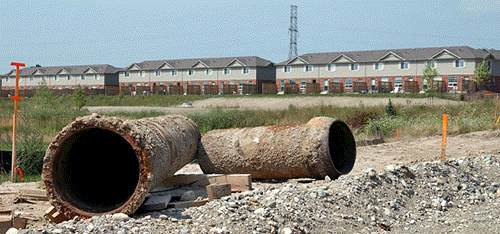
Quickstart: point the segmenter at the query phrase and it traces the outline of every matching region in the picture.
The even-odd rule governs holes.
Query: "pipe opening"
[[[54,188],[64,201],[76,208],[89,213],[103,213],[111,211],[123,205],[132,196],[139,181],[139,162],[135,152],[130,144],[121,136],[113,131],[97,128],[90,128],[78,132],[72,135],[62,142],[59,152],[55,155],[53,175]]]
[[[342,174],[346,174],[350,172],[354,165],[356,157],[356,146],[354,137],[349,128],[346,124],[341,121],[334,121],[331,125],[329,131],[329,137],[328,142],[330,154],[333,164],[336,170]]]

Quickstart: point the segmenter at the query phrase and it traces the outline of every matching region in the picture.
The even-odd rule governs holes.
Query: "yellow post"
[[[16,121],[17,117],[18,101],[23,99],[23,98],[19,96],[19,67],[21,66],[25,66],[25,64],[12,62],[11,64],[12,66],[16,66],[16,81],[15,96],[11,96],[11,97],[15,102],[15,107],[13,116],[12,141],[12,150],[11,171],[11,182],[15,182],[17,178],[17,176],[15,168],[17,167],[16,152]]]
[[[441,158],[441,162],[444,162],[445,160],[445,152],[446,146],[447,132],[447,128],[448,116],[449,115],[445,114],[443,116],[443,122],[442,137],[442,141]]]

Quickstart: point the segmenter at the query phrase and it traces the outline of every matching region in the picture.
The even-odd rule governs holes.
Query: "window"
[[[207,68],[206,71],[206,75],[212,75],[213,74],[213,70],[211,68]]]
[[[301,80],[300,83],[300,89],[305,89],[306,87],[306,80]]]
[[[351,64],[350,66],[350,70],[353,71],[358,71],[359,69],[359,64]]]
[[[383,68],[384,64],[382,63],[374,63],[374,70],[383,70]]]
[[[238,89],[241,90],[242,90],[244,82],[245,81],[239,81],[239,84]]]
[[[401,62],[400,65],[400,69],[406,70],[409,69],[409,62]]]
[[[86,79],[85,75],[82,74],[80,77],[81,80],[85,80]]]
[[[160,76],[161,75],[161,71],[160,70],[156,70],[155,72],[155,76]]]
[[[285,69],[283,71],[286,73],[291,72],[291,66],[284,66],[283,68]]]
[[[54,81],[58,81],[59,80],[59,76],[57,75],[56,76],[55,74]]]
[[[94,80],[98,80],[99,78],[98,74],[94,74]]]
[[[295,84],[295,80],[289,80],[289,84]]]
[[[242,72],[244,74],[248,74],[249,72],[249,68],[247,67],[243,67]]]
[[[128,71],[126,71],[124,75],[125,77],[129,77],[130,76],[130,72]]]
[[[224,74],[230,74],[231,69],[229,68],[224,68]]]
[[[347,78],[345,81],[345,89],[352,89],[353,87],[353,83],[351,78]]]
[[[465,60],[455,60],[455,67],[460,68],[466,67],[465,66]]]
[[[327,70],[330,71],[335,71],[336,67],[335,64],[328,64],[327,66]]]
[[[5,82],[8,82],[9,81],[9,77],[5,77]]]
[[[139,71],[139,73],[140,77],[144,77],[145,75],[145,71]]]
[[[172,70],[171,73],[172,76],[176,76],[178,72],[177,70]]]
[[[387,77],[383,77],[382,79],[381,77],[381,82],[389,82],[389,79]]]
[[[448,87],[457,87],[457,77],[455,76],[449,76],[448,79]]]
[[[67,75],[67,80],[71,80],[72,78],[72,76],[71,75]],[[32,80],[31,77],[30,80]]]
[[[252,85],[253,83],[253,81],[248,81],[248,84]]]
[[[340,83],[340,79],[338,78],[334,78],[333,81],[335,83]]]
[[[188,75],[194,75],[195,72],[194,69],[189,69],[188,71]]]
[[[394,87],[397,88],[402,88],[402,78],[400,77],[396,77],[394,80]]]
[[[312,72],[313,70],[313,66],[311,65],[305,65],[305,71],[308,72]]]
[[[328,82],[328,80],[324,80],[323,83],[323,91],[328,91],[329,80]]]
[[[29,80],[30,78],[30,81],[32,81],[34,80],[34,76],[30,76]]]

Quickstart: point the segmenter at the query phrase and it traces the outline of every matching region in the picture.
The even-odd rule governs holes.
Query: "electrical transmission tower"
[[[297,36],[298,32],[297,23],[297,6],[295,5],[291,5],[290,25],[289,31],[290,37],[290,39],[289,60],[297,56]]]

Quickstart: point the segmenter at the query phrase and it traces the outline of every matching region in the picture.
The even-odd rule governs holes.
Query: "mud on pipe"
[[[152,189],[162,185],[162,181],[193,160],[196,156],[197,149],[201,138],[197,125],[191,120],[185,117],[176,115],[123,121],[117,118],[94,115],[79,118],[67,126],[57,135],[48,148],[44,159],[42,177],[52,204],[69,218],[76,216],[83,217],[121,212],[128,214],[134,213],[143,202],[148,192]]]
[[[210,131],[203,136],[201,141],[204,149],[200,151],[198,161],[204,173],[221,173],[225,174],[236,173],[250,173],[253,178],[268,179],[313,178],[323,178],[327,175],[332,178],[336,178],[351,171],[354,165],[356,156],[356,147],[353,135],[349,128],[344,122],[327,117],[317,117],[304,124],[257,127],[253,128],[231,129]]]

